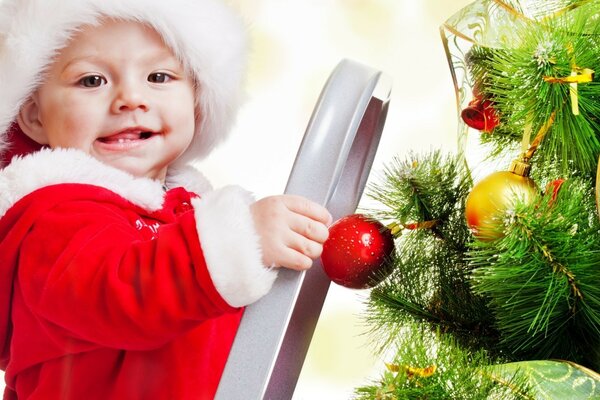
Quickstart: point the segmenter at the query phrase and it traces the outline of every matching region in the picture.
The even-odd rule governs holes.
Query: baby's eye
[[[154,83],[165,83],[171,80],[171,76],[165,73],[157,72],[158,73],[153,73],[148,76],[148,81]]]
[[[91,75],[81,78],[78,82],[79,84],[84,87],[91,88],[99,87],[100,86],[107,83],[105,78],[99,75]]]

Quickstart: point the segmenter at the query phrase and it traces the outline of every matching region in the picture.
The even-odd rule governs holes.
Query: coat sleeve
[[[103,346],[140,350],[158,347],[204,321],[235,310],[258,299],[269,290],[276,276],[274,271],[263,266],[260,260],[260,251],[248,207],[251,197],[239,187],[229,187],[193,200],[191,211],[180,214],[174,222],[161,225],[153,239],[144,239],[131,221],[130,211],[112,201],[73,200],[56,205],[39,216],[23,242],[19,266],[18,279],[25,301],[32,312],[55,333]]]

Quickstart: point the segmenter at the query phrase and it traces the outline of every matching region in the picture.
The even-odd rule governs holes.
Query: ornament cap
[[[527,177],[529,176],[531,168],[531,165],[525,161],[516,159],[517,160],[513,160],[510,166],[509,171],[516,174],[520,176]]]

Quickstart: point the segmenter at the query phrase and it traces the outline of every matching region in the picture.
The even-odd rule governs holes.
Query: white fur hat
[[[97,23],[104,17],[131,20],[145,23],[154,28],[182,62],[193,73],[198,85],[196,100],[201,121],[197,121],[194,140],[180,161],[185,162],[203,158],[220,142],[225,138],[233,121],[240,97],[243,77],[246,64],[246,34],[242,20],[218,0],[0,0],[0,155],[7,149],[7,132],[17,116],[19,109],[42,81],[44,72],[51,62],[54,55],[67,44],[69,39],[80,25]]]

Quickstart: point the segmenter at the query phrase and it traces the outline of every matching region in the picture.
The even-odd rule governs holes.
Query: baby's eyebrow
[[[85,62],[94,63],[102,60],[101,59],[100,57],[96,55],[87,55],[85,56],[81,56],[75,57],[69,60],[63,65],[60,67],[59,71],[61,75],[65,73],[69,68],[81,62]]]
[[[141,54],[136,62],[146,66],[153,66],[158,64],[159,67],[172,69],[176,72],[183,72],[185,69],[180,60],[169,51],[165,49],[165,50],[154,51],[149,54]],[[83,63],[100,64],[106,66],[107,61],[99,54],[89,54],[85,55],[77,56],[69,60],[63,65],[60,67],[59,71],[60,75],[65,74],[73,65],[77,65],[79,63]],[[131,59],[131,55],[127,55],[128,59]]]
[[[78,62],[83,61],[87,61],[96,59],[96,56],[94,55],[90,55],[86,56],[81,56],[75,57],[71,59],[67,62],[65,66]]]
[[[182,64],[179,59],[175,56],[169,51],[165,50],[148,55],[144,60],[144,61],[150,64],[165,62],[172,62],[174,66],[176,66],[179,68],[183,68]]]
[[[75,64],[79,62],[94,62],[101,61],[102,57],[98,55],[94,54],[89,54],[91,55],[78,56],[71,59],[66,62],[62,68],[62,70],[66,69],[67,68],[73,64]]]

